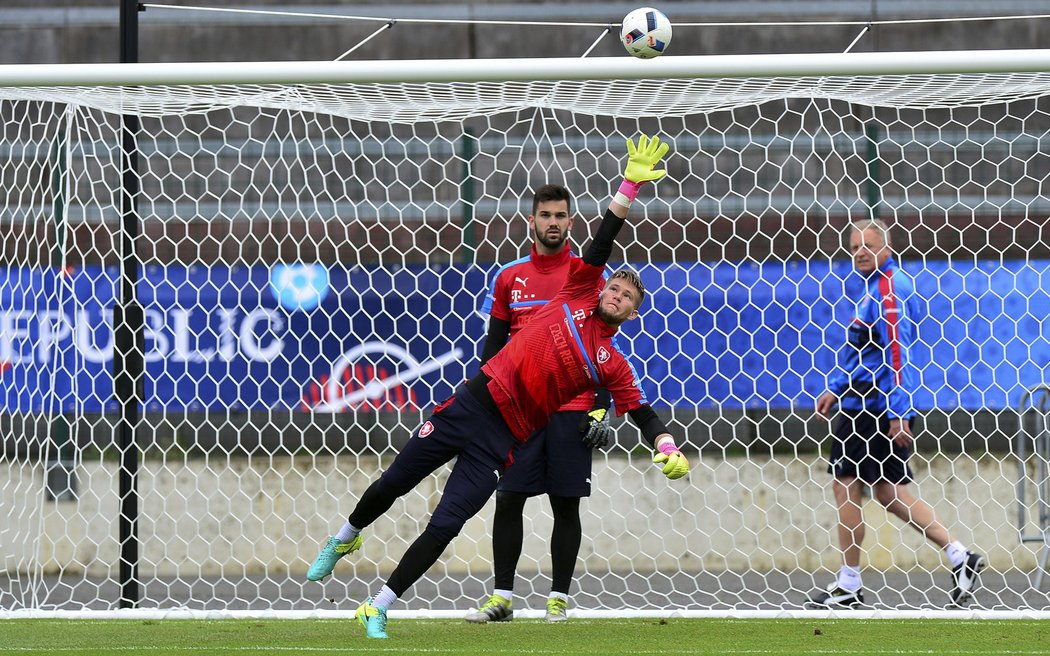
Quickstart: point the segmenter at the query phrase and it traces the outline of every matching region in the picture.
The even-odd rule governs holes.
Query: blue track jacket
[[[856,299],[856,307],[848,328],[847,342],[838,353],[838,366],[829,379],[829,390],[839,397],[839,408],[846,411],[866,410],[879,414],[886,413],[890,419],[908,419],[914,416],[911,394],[915,387],[916,375],[909,363],[909,350],[916,338],[916,321],[919,311],[913,283],[891,257],[867,279],[862,298]]]

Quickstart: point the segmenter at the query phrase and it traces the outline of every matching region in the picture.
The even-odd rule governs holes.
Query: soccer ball
[[[620,37],[625,48],[631,55],[643,59],[648,59],[656,57],[664,53],[671,40],[672,34],[672,27],[668,18],[659,10],[648,7],[644,7],[633,10],[624,17],[621,28]]]

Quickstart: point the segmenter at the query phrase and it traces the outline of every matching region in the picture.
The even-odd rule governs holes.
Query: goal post
[[[641,320],[625,324],[620,342],[641,373],[643,389],[694,463],[688,480],[667,484],[631,423],[615,421],[616,443],[594,456],[593,494],[581,504],[584,536],[573,595],[575,613],[796,613],[809,593],[831,581],[841,562],[827,464],[831,433],[812,411],[836,366],[858,285],[842,240],[851,219],[882,218],[923,308],[911,357],[921,420],[912,465],[916,489],[955,536],[989,558],[975,610],[1050,612],[1039,574],[1048,531],[1046,408],[1021,405],[1045,380],[1050,354],[1050,248],[1045,229],[1050,143],[1050,50],[1012,51],[513,60],[0,66],[0,392],[0,613],[115,611],[123,574],[134,564],[145,608],[163,611],[308,614],[349,611],[385,577],[426,522],[448,471],[440,470],[368,529],[363,548],[322,585],[304,580],[308,562],[428,412],[474,371],[486,324],[480,305],[494,271],[525,253],[532,190],[548,181],[567,185],[574,195],[574,245],[585,245],[621,174],[627,138],[645,131],[670,141],[666,178],[644,190],[610,260],[637,267],[650,293]],[[136,116],[138,299],[144,309],[137,433],[138,562],[121,564],[119,408],[113,397],[114,309],[121,292],[122,116]],[[866,497],[863,582],[877,612],[927,612],[946,606],[950,571],[943,554]],[[472,520],[401,606],[419,615],[465,613],[491,590],[491,504]],[[549,584],[550,509],[543,499],[528,502],[518,586],[522,609],[541,609]]]

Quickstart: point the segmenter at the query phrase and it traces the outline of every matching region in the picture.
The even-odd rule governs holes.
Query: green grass
[[[537,619],[482,626],[465,624],[462,620],[412,620],[392,618],[389,626],[390,640],[368,640],[353,620],[211,620],[0,620],[0,654],[119,655],[249,654],[254,655],[303,653],[364,654],[542,655],[547,654],[645,654],[778,655],[807,654],[1016,655],[1050,654],[1050,622],[1034,620],[935,620],[893,619],[869,620],[757,619],[575,619],[561,625],[548,625]]]

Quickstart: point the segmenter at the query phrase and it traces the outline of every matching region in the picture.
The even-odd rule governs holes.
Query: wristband
[[[664,437],[658,441],[656,447],[659,452],[665,455],[669,455],[675,452],[679,452],[679,450],[675,443],[673,438],[669,437]]]
[[[627,203],[620,203],[628,206],[634,201],[638,194],[641,187],[641,183],[634,182],[624,179],[621,183],[617,192],[617,203],[620,194],[626,197],[628,201]]]
[[[629,209],[633,200],[626,195],[618,191],[613,198],[613,202],[623,206]]]

